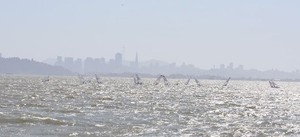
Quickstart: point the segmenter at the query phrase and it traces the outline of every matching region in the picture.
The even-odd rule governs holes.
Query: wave
[[[9,117],[1,116],[0,119],[0,123],[5,124],[37,124],[54,125],[73,125],[73,124],[64,120],[61,120],[49,117],[39,117],[33,116],[19,117],[13,118],[15,117]]]

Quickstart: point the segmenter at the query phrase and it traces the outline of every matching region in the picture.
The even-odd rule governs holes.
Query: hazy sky
[[[207,69],[215,65],[232,62],[245,65],[246,68],[256,68],[262,70],[275,68],[288,71],[300,69],[300,0],[294,0],[24,0],[0,0],[0,52],[5,56],[17,56],[42,60],[48,58],[54,58],[58,55],[84,58],[89,57],[101,57],[112,58],[116,52],[122,52],[125,46],[125,60],[134,60],[135,53],[139,52],[140,60],[158,59],[170,62],[175,62],[179,65],[184,62],[193,64],[198,67]]]

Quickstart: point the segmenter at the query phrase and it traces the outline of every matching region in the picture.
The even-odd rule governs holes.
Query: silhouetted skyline
[[[19,1],[2,0],[0,4],[0,28],[1,44],[0,51],[7,56],[18,56],[24,58],[33,58],[40,61],[55,55],[62,55],[68,57],[84,58],[88,57],[97,58],[101,55],[107,58],[113,58],[116,51],[121,53],[125,50],[124,60],[135,58],[135,51],[144,56],[140,60],[141,62],[153,59],[158,59],[179,64],[186,62],[193,64],[198,68],[209,69],[214,65],[225,64],[232,62],[261,70],[277,69],[291,72],[300,68],[300,63],[296,61],[299,57],[300,43],[298,36],[300,32],[300,11],[299,7],[300,1],[296,0],[283,1],[275,0],[254,0],[248,1],[228,0],[224,1],[194,0],[187,1],[177,0],[167,0],[163,1],[157,0],[146,1],[134,0],[129,1],[123,0],[107,1],[91,0],[87,2],[78,0],[64,1],[59,0],[43,1],[31,0]]]
[[[300,71],[298,70],[291,72],[286,72],[275,69],[271,69],[266,71],[261,71],[254,69],[244,69],[244,65],[234,65],[233,62],[226,65],[224,64],[220,64],[219,67],[214,66],[213,68],[209,69],[202,69],[198,68],[191,64],[187,65],[185,63],[178,65],[175,63],[168,63],[161,61],[157,60],[153,60],[146,62],[140,62],[139,63],[137,53],[135,58],[131,61],[123,61],[121,53],[116,53],[114,59],[109,59],[107,62],[105,58],[94,58],[88,57],[85,59],[58,56],[56,61],[54,65],[47,65],[43,63],[37,62],[32,59],[21,59],[17,57],[4,58],[0,58],[0,74],[12,73],[21,74],[30,74],[53,75],[64,75],[87,74],[89,75],[94,74],[101,74],[109,76],[115,75],[126,76],[130,76],[137,73],[152,76],[163,74],[170,76],[174,78],[181,78],[190,76],[194,76],[199,78],[208,79],[223,79],[229,77],[236,79],[272,79],[295,80],[300,80]]]
[[[36,61],[32,59],[21,59],[17,57],[4,58],[0,56],[0,74],[21,74],[40,75],[58,75],[62,76],[67,75],[74,75],[74,73],[62,67],[58,67]]]

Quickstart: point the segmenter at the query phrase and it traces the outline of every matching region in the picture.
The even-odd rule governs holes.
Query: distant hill
[[[22,59],[14,57],[15,58],[0,58],[0,73],[4,74],[8,73],[13,74],[26,74],[45,75],[73,75],[74,73],[68,70],[61,67],[53,66],[47,64],[34,61],[35,60]]]

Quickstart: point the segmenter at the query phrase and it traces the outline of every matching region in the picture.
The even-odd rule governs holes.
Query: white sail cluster
[[[272,80],[270,80],[269,83],[271,88],[281,88]]]
[[[162,81],[164,85],[170,85],[170,83],[165,75],[159,75],[157,79],[154,81],[154,85],[158,85]],[[142,80],[138,74],[134,74],[133,77],[133,81],[135,85],[143,85],[144,83],[143,84]],[[194,80],[197,85],[197,86],[201,86],[201,85],[198,79],[194,76],[189,76],[187,81],[183,84],[188,85],[189,85],[192,79],[193,80]],[[91,79],[87,79],[82,75],[78,75],[78,77],[80,81],[81,84],[85,84],[93,82],[92,81]],[[272,80],[270,80],[269,83],[271,88],[281,88]],[[231,79],[231,77],[229,77],[223,84],[221,89],[224,89],[222,88],[227,87]],[[96,83],[100,84],[104,84],[103,83],[100,78],[96,73],[95,75]],[[46,82],[50,81],[49,76],[47,76],[41,81]],[[179,85],[179,82],[178,82],[173,85]]]

